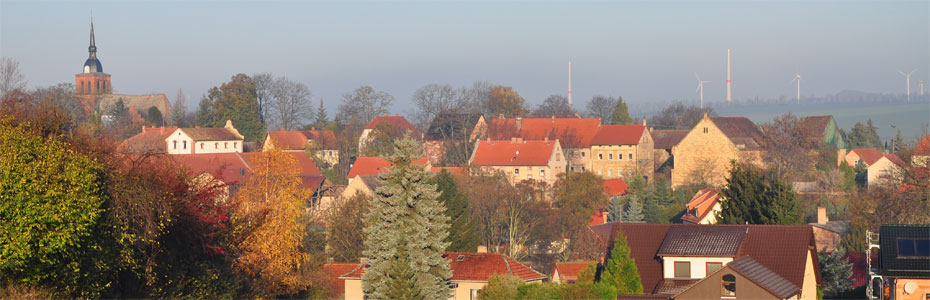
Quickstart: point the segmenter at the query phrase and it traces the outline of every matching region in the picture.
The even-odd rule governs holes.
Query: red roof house
[[[596,134],[601,123],[599,119],[593,118],[524,118],[518,117],[516,118],[493,118],[489,124],[488,137],[494,140],[505,140],[517,137],[529,140],[542,140],[546,138],[553,140],[559,139],[565,148],[590,148],[591,142]]]
[[[340,278],[340,276],[356,269],[361,265],[357,263],[328,263],[323,265],[323,269],[329,276],[331,280],[331,285],[332,291],[331,295],[333,299],[339,299],[345,295],[345,280]]]
[[[333,150],[337,149],[337,145],[335,136],[333,132],[329,130],[318,130],[317,129],[304,131],[289,131],[283,130],[273,131],[269,131],[266,137],[264,144],[266,150],[273,144],[282,150],[293,151],[301,151],[305,149],[313,143],[313,145],[319,145],[320,150]]]
[[[646,125],[602,125],[598,128],[597,132],[591,141],[591,145],[635,145],[639,144],[642,136],[646,131]]]
[[[360,175],[376,175],[380,174],[392,166],[392,164],[380,157],[358,157],[352,166],[347,176],[350,180]],[[431,170],[432,167],[428,159],[425,157],[412,162],[413,165],[420,165],[425,167],[425,170]]]
[[[627,193],[628,188],[626,184],[623,180],[619,178],[613,179],[604,179],[604,186],[607,193],[610,197],[616,196],[620,196]]]
[[[150,127],[142,126],[142,132],[123,141],[119,147],[120,150],[132,153],[167,153],[167,146],[165,139],[175,131],[179,127]]]
[[[716,189],[705,189],[699,190],[686,205],[686,214],[681,217],[681,219],[684,223],[699,224],[716,224],[716,212],[720,211],[721,207],[720,208],[721,197]]]
[[[535,179],[542,180],[552,184],[560,173],[565,172],[566,160],[558,139],[554,141],[548,139],[528,141],[521,138],[513,138],[509,140],[481,140],[477,142],[474,150],[469,160],[471,166],[504,172],[513,182]]]
[[[594,261],[584,261],[580,262],[556,262],[550,277],[553,282],[558,283],[575,283],[577,280],[578,274],[584,269],[591,265],[597,263]]]

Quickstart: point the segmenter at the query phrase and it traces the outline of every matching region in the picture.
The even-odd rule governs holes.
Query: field
[[[883,140],[889,140],[895,135],[896,129],[891,126],[901,129],[903,136],[907,139],[914,139],[928,133],[928,124],[930,124],[930,103],[923,102],[915,104],[883,104],[871,103],[815,104],[803,105],[799,107],[795,105],[775,105],[727,108],[723,107],[715,108],[720,116],[744,116],[758,124],[770,121],[776,116],[789,112],[799,116],[826,115],[833,115],[836,120],[838,126],[847,131],[857,122],[866,123],[870,118],[878,129],[878,133]]]

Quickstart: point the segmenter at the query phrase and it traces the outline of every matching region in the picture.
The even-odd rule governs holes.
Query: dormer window
[[[730,274],[725,274],[727,275],[722,276],[722,296],[727,297],[736,297],[736,279],[734,275]]]

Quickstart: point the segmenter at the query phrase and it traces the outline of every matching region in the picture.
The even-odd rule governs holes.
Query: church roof
[[[88,49],[89,53],[89,57],[85,62],[84,67],[82,71],[84,73],[102,73],[103,71],[102,65],[96,56],[96,50],[94,32],[93,21],[91,21],[90,42]]]
[[[165,94],[134,95],[116,94],[102,94],[99,99],[98,107],[105,112],[118,102],[121,99],[126,107],[133,107],[140,112],[147,112],[150,107],[156,107],[162,114],[163,118],[167,118],[170,106],[167,98]]]

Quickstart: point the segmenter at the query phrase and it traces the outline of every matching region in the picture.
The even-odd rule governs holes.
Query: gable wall
[[[724,133],[708,118],[703,118],[672,150],[675,165],[672,171],[671,186],[675,188],[692,183],[703,181],[715,186],[723,185],[727,175],[730,161],[740,159],[740,152]],[[706,127],[708,132],[704,133]]]
[[[780,299],[773,295],[747,278],[725,266],[724,268],[692,286],[675,297],[676,300],[697,299]],[[730,298],[722,297],[722,277],[727,274],[731,274],[735,276],[736,280],[736,293],[734,298]]]

